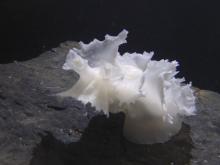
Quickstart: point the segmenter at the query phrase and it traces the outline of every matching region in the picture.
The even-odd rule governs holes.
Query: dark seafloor
[[[66,42],[34,59],[27,61],[0,65],[0,165],[68,165],[72,164],[77,165],[189,165],[200,165],[204,164],[213,165],[220,165],[220,95],[214,92],[196,89],[195,93],[197,97],[197,115],[186,118],[179,133],[170,140],[164,144],[142,145],[138,145],[129,142],[122,136],[123,114],[113,114],[108,118],[101,113],[96,112],[90,105],[84,105],[78,101],[71,98],[64,98],[56,97],[55,94],[71,87],[78,79],[78,75],[71,71],[64,71],[62,68],[68,49],[78,45],[74,42]]]

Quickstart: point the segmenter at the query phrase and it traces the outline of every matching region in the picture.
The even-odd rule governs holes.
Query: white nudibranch
[[[89,101],[98,111],[102,111],[107,115],[110,113],[125,112],[124,135],[130,141],[141,144],[149,144],[168,141],[171,136],[177,134],[181,127],[183,116],[193,115],[195,111],[195,97],[190,84],[184,84],[184,79],[174,78],[177,73],[176,67],[178,66],[178,61],[159,60],[161,61],[152,60],[153,52],[140,54],[138,53],[124,53],[122,56],[118,51],[119,45],[126,43],[128,31],[124,30],[116,36],[112,36],[106,35],[104,41],[94,40],[88,44],[80,43],[80,48],[72,48],[67,55],[66,60],[63,66],[64,70],[73,70],[78,73],[80,77],[76,84],[70,89],[59,94],[64,97],[73,97],[81,101],[86,105]]]

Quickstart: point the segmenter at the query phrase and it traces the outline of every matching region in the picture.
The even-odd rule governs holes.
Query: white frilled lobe
[[[124,135],[127,139],[136,143],[146,144],[167,141],[170,137],[178,132],[181,127],[182,120],[182,116],[193,115],[195,111],[195,98],[190,84],[183,84],[184,79],[174,78],[177,73],[176,68],[179,65],[177,61],[160,60],[160,61],[151,60],[153,53],[144,52],[143,54],[135,53],[126,53],[122,55],[118,52],[119,45],[126,43],[126,40],[128,32],[124,30],[117,36],[112,36],[106,35],[104,41],[94,40],[91,43],[87,44],[80,42],[80,49],[73,48],[68,53],[63,69],[76,71],[80,76],[79,81],[70,89],[59,94],[62,96],[70,96],[82,101],[85,104],[89,102],[99,111],[103,111],[107,116],[109,112],[113,113],[120,112],[120,111],[125,112]]]

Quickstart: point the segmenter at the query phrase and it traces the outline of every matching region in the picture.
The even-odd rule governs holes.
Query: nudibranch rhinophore
[[[168,141],[170,137],[174,135],[180,130],[183,118],[182,117],[195,114],[195,97],[190,84],[184,84],[184,79],[176,78],[178,61],[159,60],[161,61],[152,60],[153,52],[140,54],[138,53],[124,53],[122,56],[118,51],[119,45],[126,43],[128,31],[124,30],[116,36],[106,35],[103,41],[95,39],[90,44],[79,43],[80,47],[71,49],[67,55],[66,60],[63,66],[64,70],[73,70],[80,75],[78,82],[70,89],[58,94],[64,97],[73,97],[81,101],[85,104],[90,102],[98,111],[102,111],[107,115],[110,113],[125,112],[125,119],[123,131],[125,137],[132,142],[140,144],[150,144]]]

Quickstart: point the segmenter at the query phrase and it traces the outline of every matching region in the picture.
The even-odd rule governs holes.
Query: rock
[[[191,153],[192,157],[191,164],[200,164],[198,165],[204,164],[215,165],[220,164],[220,148],[217,146],[220,146],[220,95],[217,93],[211,91],[205,90],[197,90],[196,94],[197,96],[197,115],[186,118],[185,123],[189,125],[191,129],[191,133],[190,135],[192,139],[193,145],[192,151]]]
[[[169,165],[204,164],[215,165],[220,164],[220,131],[220,95],[214,92],[196,89],[198,111],[196,115],[186,118],[179,133],[166,143],[149,145],[139,145],[131,143],[123,138],[122,131],[124,118],[124,114],[111,114],[109,118],[92,108],[89,104],[85,105],[75,99],[57,97],[55,94],[70,88],[79,77],[75,72],[62,70],[62,66],[69,48],[80,46],[75,42],[65,42],[58,47],[50,51],[44,53],[37,58],[23,62],[16,62],[9,64],[0,64],[0,71],[0,165],[64,165],[75,164],[79,165],[83,164],[122,165],[156,164]]]

